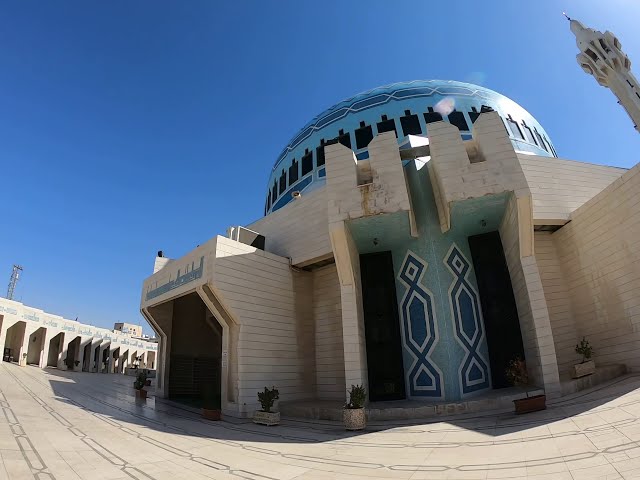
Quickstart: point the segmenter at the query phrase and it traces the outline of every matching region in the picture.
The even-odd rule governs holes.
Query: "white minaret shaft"
[[[580,52],[577,56],[577,62],[587,74],[593,75],[600,85],[608,88],[615,94],[619,101],[633,121],[635,129],[640,132],[640,85],[632,73],[630,60],[622,50],[621,42],[608,30],[604,33],[585,27],[580,21],[570,19],[570,27],[576,38],[576,42]]]

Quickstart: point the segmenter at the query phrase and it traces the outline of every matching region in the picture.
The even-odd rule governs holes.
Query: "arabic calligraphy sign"
[[[195,266],[194,262],[191,263],[191,270],[187,268],[185,273],[181,275],[179,268],[175,280],[170,280],[166,283],[147,292],[145,297],[147,301],[173,290],[202,277],[204,266],[204,256],[202,256],[200,260],[200,264],[198,268],[194,268]]]

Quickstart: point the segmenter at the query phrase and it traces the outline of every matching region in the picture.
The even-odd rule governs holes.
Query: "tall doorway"
[[[393,265],[391,252],[386,252],[360,255],[360,262],[367,359],[369,391],[369,397],[371,401],[397,400],[405,398],[405,388],[400,329]]]
[[[192,293],[179,298],[174,301],[170,345],[170,352],[168,393],[170,398],[193,406],[200,407],[206,403],[220,406],[221,386],[222,326],[216,320],[197,293]],[[154,363],[147,361],[147,368]]]
[[[468,237],[481,302],[488,347],[493,388],[502,388],[511,386],[505,373],[509,363],[513,358],[518,357],[524,360],[524,351],[518,314],[509,273],[499,233],[495,231],[489,233]]]
[[[27,356],[26,363],[32,365],[40,365],[45,344],[46,328],[40,327],[34,332],[30,336],[28,341]]]
[[[47,362],[47,366],[58,367],[58,362],[62,348],[64,340],[64,333],[62,332],[56,335],[50,340],[49,345],[48,355]]]
[[[22,353],[22,349],[26,328],[26,323],[22,321],[19,321],[7,329],[4,347],[4,356],[8,361],[12,361],[18,363],[20,362],[20,357]]]

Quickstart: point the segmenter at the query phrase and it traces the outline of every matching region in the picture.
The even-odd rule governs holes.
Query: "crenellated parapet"
[[[339,144],[332,145],[325,147],[326,169],[326,185],[329,208],[328,214],[330,223],[337,221],[351,220],[363,217],[404,211],[411,212],[411,206],[403,168],[395,136],[392,131],[376,136],[369,145],[369,159],[357,161],[352,150]]]
[[[509,192],[513,192],[517,201],[521,228],[522,251],[526,254],[532,251],[532,238],[533,232],[531,192],[517,155],[509,138],[505,127],[497,113],[491,112],[480,115],[473,128],[473,140],[463,141],[456,127],[444,122],[435,123],[431,125],[429,138],[430,142],[431,160],[428,164],[442,231],[446,233],[451,227],[451,208],[453,203],[469,199]]]

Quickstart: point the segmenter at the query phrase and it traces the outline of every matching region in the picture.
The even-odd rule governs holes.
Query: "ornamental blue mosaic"
[[[480,351],[480,347],[485,337],[482,315],[478,294],[467,278],[470,270],[470,263],[454,243],[443,261],[453,275],[453,279],[449,291],[449,295],[455,338],[462,347],[465,353],[459,369],[460,392],[464,395],[491,388],[489,368]]]
[[[398,277],[399,281],[405,286],[406,290],[400,303],[401,328],[403,345],[413,359],[412,364],[406,370],[406,382],[410,396],[438,398],[443,398],[443,378],[442,371],[432,361],[430,356],[437,343],[439,338],[432,293],[422,286],[422,280],[428,266],[426,262],[409,250],[406,255]]]

